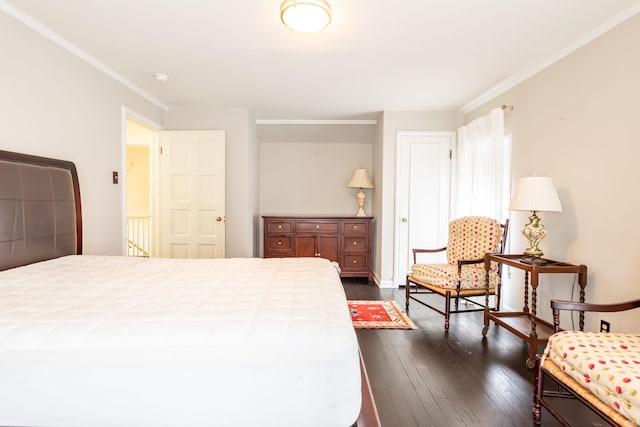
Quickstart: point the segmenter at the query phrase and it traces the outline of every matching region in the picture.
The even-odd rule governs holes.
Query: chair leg
[[[444,325],[445,333],[448,333],[449,326],[450,310],[451,293],[452,292],[448,291],[445,294],[445,315],[444,313],[445,319],[445,323]]]
[[[534,424],[539,425],[541,422],[541,400],[543,396],[543,374],[541,370],[541,360],[539,355],[536,355],[535,361],[534,386],[533,408],[532,412],[533,420]]]
[[[408,313],[409,308],[410,294],[410,283],[407,276],[407,278],[405,288],[405,308]]]

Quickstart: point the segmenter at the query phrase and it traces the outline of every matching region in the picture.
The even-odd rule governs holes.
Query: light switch
[[[117,184],[119,183],[118,172],[113,170],[112,177],[113,184]]]

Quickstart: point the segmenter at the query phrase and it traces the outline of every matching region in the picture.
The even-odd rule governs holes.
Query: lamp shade
[[[281,19],[284,24],[293,31],[302,32],[316,32],[321,30],[327,26],[331,21],[332,17],[332,12],[328,3],[323,0],[285,0],[281,5]]]
[[[521,178],[518,182],[513,196],[510,203],[509,210],[524,211],[537,211],[562,212],[562,208],[553,182],[550,177],[540,177],[535,176]]]
[[[366,169],[356,169],[349,183],[348,182],[348,187],[353,188],[375,188],[370,178]]]

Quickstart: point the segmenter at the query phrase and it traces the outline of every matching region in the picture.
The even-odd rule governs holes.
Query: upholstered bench
[[[541,423],[541,407],[545,407],[558,420],[569,425],[567,421],[545,400],[545,396],[575,397],[581,400],[601,416],[615,425],[634,426],[640,424],[640,334],[617,334],[576,331],[559,331],[559,309],[566,309],[576,311],[622,311],[640,306],[640,300],[622,304],[607,305],[585,304],[553,300],[552,305],[554,312],[554,325],[557,332],[550,337],[543,355],[537,355],[535,380],[533,417],[536,424]],[[551,392],[544,389],[543,381],[546,376],[561,386],[561,392]]]

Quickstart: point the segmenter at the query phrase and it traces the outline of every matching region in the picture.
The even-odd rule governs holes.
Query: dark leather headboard
[[[82,253],[82,221],[79,186],[76,168],[72,162],[4,151],[0,150],[0,270],[63,256]]]

